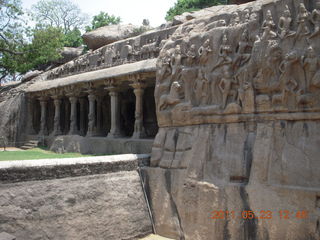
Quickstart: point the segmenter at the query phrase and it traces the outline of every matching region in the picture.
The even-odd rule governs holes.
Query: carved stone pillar
[[[110,92],[109,93],[111,100],[111,128],[109,134],[108,132],[108,137],[112,138],[116,138],[121,136],[120,125],[120,115],[119,96],[119,89],[115,87],[109,87],[106,89]]]
[[[97,117],[96,122],[97,123],[96,128],[97,126],[96,133],[98,135],[102,135],[102,123],[101,125],[102,121],[102,101],[103,97],[101,96],[97,96],[96,100],[97,104],[97,110],[96,108],[97,113]]]
[[[54,124],[53,135],[60,135],[62,134],[61,129],[60,121],[61,111],[61,101],[60,97],[56,96],[53,97],[55,110],[54,120]]]
[[[78,134],[77,123],[77,106],[78,98],[74,96],[73,96],[69,97],[69,99],[71,108],[70,113],[70,124],[69,135],[73,135]]]
[[[28,97],[27,100],[27,109],[28,113],[27,122],[27,133],[31,135],[32,135],[36,134],[34,129],[33,122],[33,114],[34,108],[33,110],[34,103],[34,99],[30,97]]]
[[[130,85],[134,88],[135,99],[136,97],[135,108],[135,117],[134,132],[132,136],[132,138],[137,139],[145,137],[145,132],[143,124],[143,97],[145,86],[146,85],[140,82],[136,82]]]
[[[80,98],[79,100],[80,106],[80,133],[83,137],[85,134],[85,100],[84,98]]]
[[[47,98],[43,97],[42,97],[40,98],[39,98],[41,109],[41,113],[40,128],[39,135],[42,136],[47,134],[47,123],[46,119],[47,111]]]
[[[95,104],[96,96],[91,92],[89,92],[88,98],[89,102],[89,106],[88,123],[88,127],[87,136],[94,136],[95,120]]]

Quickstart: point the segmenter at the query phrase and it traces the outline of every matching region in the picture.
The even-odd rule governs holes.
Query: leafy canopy
[[[27,16],[23,11],[21,5],[21,0],[0,0],[0,84],[3,79],[8,80],[15,79],[15,76],[26,73],[27,71],[37,69],[43,69],[50,65],[61,57],[61,51],[63,47],[77,47],[83,44],[81,33],[87,21],[87,16],[81,12],[78,6],[69,0],[41,0],[32,7],[31,15],[36,24],[34,27],[28,26],[26,20]],[[120,23],[120,17],[116,17],[101,11],[99,14],[93,17],[91,26],[86,27],[87,31],[92,30],[105,25],[116,24]]]
[[[177,0],[177,1],[174,6],[170,8],[167,12],[165,20],[170,21],[177,15],[180,15],[185,12],[189,12],[194,11],[213,6],[218,5],[227,4],[228,1],[226,0]]]
[[[109,25],[119,24],[121,22],[121,18],[113,15],[109,15],[108,13],[104,12],[101,11],[99,14],[94,16],[92,22],[91,21],[91,26],[86,26],[86,32],[88,32],[97,29],[97,28]]]
[[[22,74],[30,70],[45,66],[49,63],[56,60],[61,57],[60,51],[64,45],[75,45],[79,44],[79,37],[81,34],[79,30],[75,29],[64,35],[64,29],[42,24],[38,24],[33,28],[28,27],[23,19],[25,19],[20,0],[5,0],[0,2],[0,15],[1,19],[0,24],[0,82],[4,79],[10,80],[15,79],[15,76]]]
[[[24,36],[24,22],[22,18],[23,13],[20,0],[2,0],[0,3],[0,59],[0,83],[7,75],[11,75],[15,73],[15,69],[18,68],[18,64],[16,60],[19,59],[22,54],[23,48],[25,43]]]

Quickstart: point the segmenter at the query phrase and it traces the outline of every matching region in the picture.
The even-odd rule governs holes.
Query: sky
[[[156,27],[160,25],[165,22],[165,17],[167,10],[174,5],[177,0],[73,0],[73,2],[77,4],[84,13],[87,13],[92,19],[92,16],[96,15],[101,11],[107,12],[108,14],[112,14],[116,16],[120,16],[123,23],[131,23],[140,26],[142,23],[143,19],[149,19],[151,26]],[[38,2],[40,0],[22,0],[23,7],[29,9],[30,9],[32,5]]]

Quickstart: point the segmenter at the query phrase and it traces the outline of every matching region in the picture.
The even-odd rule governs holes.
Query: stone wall
[[[144,175],[148,182],[149,195],[157,233],[175,239],[200,240],[204,239],[261,240],[303,240],[320,238],[320,168],[319,161],[320,87],[319,83],[320,1],[272,0],[262,0],[237,6],[233,5],[213,7],[203,11],[205,15],[193,13],[194,19],[181,24],[159,54],[155,94],[158,121],[160,128],[152,148],[151,167],[144,168]]]
[[[46,139],[47,144],[53,152],[78,152],[84,154],[94,154],[98,155],[107,154],[130,154],[128,153],[138,154],[151,153],[153,139],[132,139],[128,138],[114,139],[110,139],[106,137],[92,137],[88,138],[80,136],[75,135],[67,136],[50,137]]]
[[[320,188],[319,161],[320,122],[316,121],[276,121],[253,124],[240,123],[228,124],[213,124],[197,126],[161,129],[155,141],[156,146],[153,151],[151,165],[158,167],[145,168],[145,174],[148,184],[150,200],[156,224],[156,230],[159,234],[176,239],[207,239],[212,236],[216,239],[233,239],[237,240],[258,239],[270,239],[274,240],[283,239],[293,240],[310,239],[319,239],[320,210],[319,205]],[[245,211],[253,211],[257,218],[252,219],[244,219],[241,214]],[[308,217],[301,219],[296,215],[305,210],[309,213]],[[280,216],[280,211],[290,211],[289,219]],[[264,213],[269,211],[271,215],[269,220]],[[219,215],[218,211],[224,211],[223,215]],[[227,218],[226,211],[231,212]]]
[[[0,232],[6,232],[15,236],[17,240],[31,239],[35,240],[56,239],[115,239],[136,239],[152,233],[152,228],[140,182],[139,174],[136,170],[139,164],[145,164],[148,157],[143,155],[139,156],[131,155],[122,155],[118,157],[113,156],[109,157],[72,159],[54,159],[39,162],[39,160],[10,162],[1,162],[0,167],[1,172],[0,183]]]

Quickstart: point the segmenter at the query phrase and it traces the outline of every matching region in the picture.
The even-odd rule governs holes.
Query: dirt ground
[[[146,237],[139,239],[142,240],[174,240],[172,239],[167,238],[157,235],[152,234],[150,235],[149,235]]]
[[[25,151],[23,150],[18,148],[12,147],[8,147],[7,146],[6,151]],[[5,150],[4,149],[4,148],[1,147],[0,150],[0,152]]]

